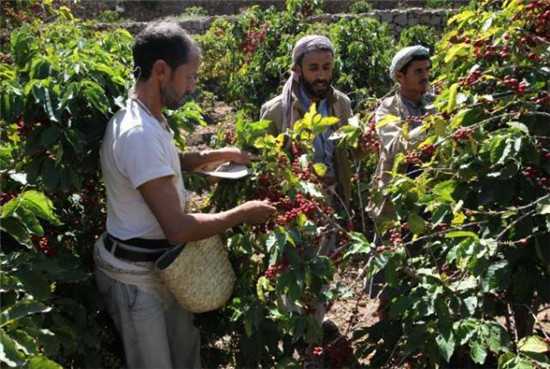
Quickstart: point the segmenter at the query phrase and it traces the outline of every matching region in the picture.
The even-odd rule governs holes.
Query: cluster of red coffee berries
[[[246,54],[249,55],[253,54],[261,43],[265,40],[267,33],[268,28],[267,24],[263,24],[259,29],[249,31],[246,33],[244,42],[240,45],[241,50]]]
[[[378,153],[380,146],[380,142],[375,127],[375,122],[372,118],[368,125],[360,137],[359,141],[359,145],[362,151],[369,152]]]
[[[547,37],[550,35],[550,31],[548,26],[550,22],[550,3],[546,0],[531,1],[525,8],[527,14],[527,18],[530,22],[532,26],[532,31],[536,34],[543,37]]]
[[[55,251],[49,244],[48,238],[45,236],[41,237],[33,237],[33,242],[35,246],[36,249],[41,252],[47,256],[53,256],[55,255]]]
[[[7,192],[0,192],[0,205],[3,205],[8,202],[12,199],[16,197],[16,195],[15,193]]]
[[[550,177],[533,167],[529,166],[524,169],[523,169],[522,173],[523,175],[539,185],[540,187],[545,188],[550,188]],[[550,156],[547,152],[544,157]]]
[[[281,263],[277,263],[269,266],[263,275],[267,278],[271,280],[275,279],[279,274],[285,271],[288,267],[288,261],[284,259]]]
[[[398,245],[403,243],[403,241],[401,229],[400,227],[398,227],[391,229],[389,232],[389,238],[390,242],[394,245]]]
[[[525,93],[526,89],[528,85],[526,81],[519,81],[515,78],[509,75],[506,75],[503,80],[503,84],[507,87],[516,91],[521,94]]]
[[[464,84],[470,87],[474,85],[479,81],[482,76],[482,72],[478,69],[477,69],[473,71],[466,77],[466,78],[463,83]]]
[[[533,98],[533,100],[536,104],[545,106],[549,106],[550,104],[550,95],[548,92],[544,91],[543,91]]]
[[[307,199],[300,193],[298,193],[293,201],[287,197],[281,198],[276,207],[285,212],[277,217],[276,223],[280,225],[284,225],[290,223],[294,220],[301,214],[310,215],[316,211],[318,204],[313,200]]]
[[[454,132],[453,136],[452,136],[455,141],[459,142],[468,140],[472,137],[473,133],[473,129],[466,127],[462,127],[460,128]]]

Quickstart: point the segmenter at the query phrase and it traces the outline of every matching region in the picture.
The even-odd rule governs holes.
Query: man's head
[[[160,21],[150,25],[137,35],[133,48],[134,68],[134,73],[136,80],[143,82],[147,81],[157,88],[164,106],[170,109],[176,109],[181,106],[186,96],[195,89],[197,77],[197,72],[200,64],[201,54],[200,48],[185,31],[177,23],[170,21]]]
[[[317,100],[325,98],[330,90],[334,65],[334,49],[329,39],[324,36],[314,35],[302,37],[293,48],[293,70],[299,78],[306,92],[312,99]]]
[[[400,84],[401,90],[405,90],[416,94],[423,95],[428,91],[431,66],[430,56],[428,49],[418,45],[405,48],[399,51],[393,59],[390,69],[390,75],[392,79]]]

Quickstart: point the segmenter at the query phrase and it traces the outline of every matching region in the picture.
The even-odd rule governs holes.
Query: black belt
[[[113,254],[115,257],[135,262],[154,262],[165,252],[171,247],[172,247],[167,240],[159,240],[133,239],[122,241],[117,239],[110,235],[106,234],[104,238],[104,245],[107,251]],[[143,249],[143,251],[131,250],[123,246],[127,245]],[[135,242],[135,240],[139,240],[141,242]],[[115,243],[117,244],[115,249]]]

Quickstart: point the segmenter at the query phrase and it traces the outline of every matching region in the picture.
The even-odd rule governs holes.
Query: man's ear
[[[294,72],[295,73],[300,77],[302,77],[302,67],[299,65],[294,65],[292,68],[292,69]]]
[[[156,77],[159,81],[164,81],[170,78],[170,69],[169,65],[163,60],[159,59],[154,62],[154,63],[152,67],[152,75]]]
[[[395,75],[397,80],[400,84],[403,84],[403,82],[405,78],[405,74],[403,72],[399,71],[397,71]]]

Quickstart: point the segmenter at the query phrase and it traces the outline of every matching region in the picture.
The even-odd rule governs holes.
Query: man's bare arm
[[[172,176],[167,176],[148,181],[138,188],[144,199],[158,221],[168,240],[178,243],[184,243],[207,238],[225,231],[225,230],[241,223],[248,223],[255,224],[265,222],[275,210],[267,201],[250,201],[227,211],[210,214],[186,214],[182,208],[177,190]]]
[[[246,152],[236,148],[229,147],[216,150],[207,150],[199,152],[191,152],[181,153],[180,156],[181,169],[184,171],[194,171],[210,163],[220,162],[220,163],[229,161],[241,164],[248,164],[250,161],[250,155]]]

